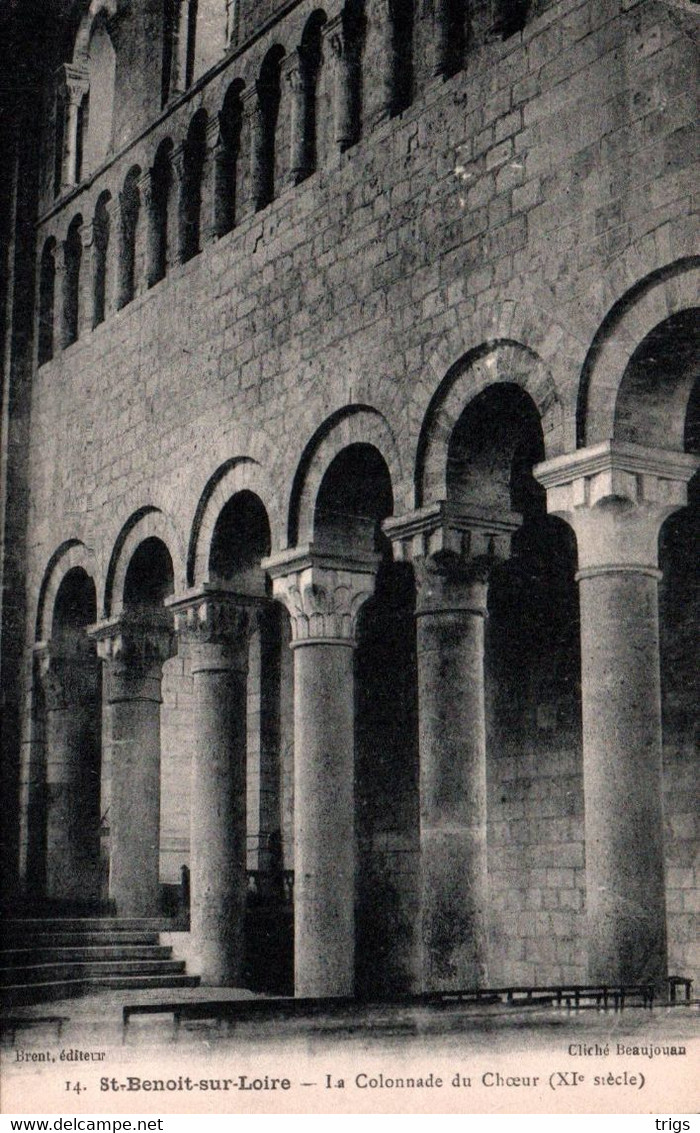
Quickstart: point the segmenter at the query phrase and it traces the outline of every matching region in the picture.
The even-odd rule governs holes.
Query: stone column
[[[187,210],[187,203],[186,196],[188,191],[187,162],[186,145],[182,143],[171,151],[170,161],[177,192],[172,195],[176,197],[175,223],[171,223],[172,218],[168,216],[168,240],[172,245],[174,252],[173,256],[168,256],[168,261],[177,264],[185,262],[186,253],[185,218]]]
[[[54,256],[55,269],[54,286],[54,358],[58,350],[65,348],[69,341],[68,329],[66,315],[66,295],[68,267],[65,241],[57,240]]]
[[[693,456],[612,441],[543,463],[533,471],[547,490],[548,511],[567,520],[577,536],[581,617],[582,701],[589,979],[593,982],[617,983],[664,982],[667,970],[662,794],[662,742],[658,607],[658,537],[663,520],[686,503],[686,486],[698,463]]]
[[[125,218],[122,198],[120,194],[108,202],[107,206],[110,228],[110,251],[111,263],[107,269],[112,278],[108,288],[109,304],[109,314],[113,314],[125,305],[125,274],[124,267],[126,234],[125,229]]]
[[[98,894],[100,797],[98,729],[99,717],[97,698],[99,676],[96,657],[88,651],[81,653],[64,653],[58,644],[48,643],[36,647],[46,713],[46,895],[50,900],[83,901],[96,898]]]
[[[142,207],[142,216],[137,231],[140,246],[136,258],[141,268],[140,280],[135,280],[135,289],[138,294],[151,287],[156,281],[156,266],[159,254],[159,234],[157,218],[155,214],[153,172],[150,168],[138,180],[137,185]]]
[[[324,24],[323,33],[324,42],[330,45],[330,53],[333,60],[333,105],[334,139],[341,153],[357,140],[358,133],[357,110],[355,103],[354,86],[357,69],[341,14]]]
[[[212,242],[230,230],[233,226],[234,203],[229,176],[230,155],[221,131],[218,115],[207,127],[206,142],[206,157],[202,175],[202,205],[201,236],[202,244]]]
[[[69,188],[78,183],[78,131],[80,106],[89,88],[89,77],[84,70],[65,64],[63,74],[66,96],[66,112],[64,146],[65,158],[63,168],[63,188]]]
[[[509,556],[511,534],[519,525],[519,516],[476,511],[459,512],[443,502],[386,522],[384,528],[393,541],[396,559],[413,561],[417,586],[417,640],[420,768],[421,986],[428,991],[487,986],[488,912],[486,741],[484,670],[484,625],[487,612],[487,582],[492,567]]]
[[[322,554],[311,546],[273,556],[262,564],[273,579],[273,595],[285,604],[291,619],[294,656],[295,938],[295,993],[298,997],[352,995],[354,990],[354,901],[355,847],[354,808],[354,656],[356,622],[360,608],[373,592],[378,556],[359,554],[351,558]]]
[[[158,916],[160,911],[159,861],[160,853],[160,716],[162,665],[171,654],[172,632],[166,612],[145,614],[127,612],[122,617],[100,623],[90,629],[90,635],[97,643],[98,655],[104,663],[104,701],[111,715],[112,761],[110,892],[120,917]]]
[[[286,56],[283,65],[283,77],[287,84],[290,92],[290,165],[288,177],[289,183],[293,185],[299,184],[309,173],[308,149],[306,131],[308,86],[303,61],[298,49]]]
[[[179,636],[189,642],[194,691],[194,741],[192,767],[191,818],[191,936],[203,983],[213,986],[235,986],[241,984],[245,947],[246,875],[246,710],[249,631],[256,612],[253,602],[226,592],[209,587],[169,601]]]
[[[375,127],[388,119],[394,111],[396,75],[396,63],[394,37],[394,17],[392,0],[372,0],[371,8],[373,13],[370,29],[371,46],[368,53],[373,62],[375,78],[373,112],[371,116],[371,126]]]
[[[98,253],[95,230],[93,222],[85,222],[81,228],[82,256],[81,260],[78,337],[91,331],[95,325],[96,272],[98,265]]]
[[[262,110],[256,84],[244,89],[241,96],[243,119],[247,127],[250,165],[249,170],[249,188],[247,199],[242,202],[242,215],[247,216],[265,206],[266,202],[265,168],[265,133]]]

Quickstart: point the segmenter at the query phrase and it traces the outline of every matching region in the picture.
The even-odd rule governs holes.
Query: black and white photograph
[[[700,281],[697,102],[700,17],[696,0],[0,0],[1,764],[0,1111],[6,1114],[697,1114],[699,925]]]

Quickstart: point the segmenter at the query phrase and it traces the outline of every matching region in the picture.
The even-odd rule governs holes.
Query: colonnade
[[[581,616],[582,703],[589,978],[605,983],[660,982],[666,975],[666,922],[663,839],[657,541],[663,519],[683,505],[696,458],[632,444],[608,442],[537,465],[534,475],[546,487],[549,511],[566,519],[577,535]],[[246,689],[249,638],[265,598],[213,584],[170,598],[159,612],[128,611],[89,629],[104,668],[103,704],[110,714],[113,747],[110,892],[121,916],[157,914],[159,897],[160,711],[162,665],[183,639],[189,644],[194,692],[191,819],[191,933],[205,983],[236,984],[242,977],[246,883],[245,853]],[[383,522],[397,560],[412,562],[417,588],[416,614],[420,776],[420,953],[414,983],[425,990],[488,985],[487,749],[484,654],[489,579],[494,566],[507,559],[520,516],[441,502]],[[295,820],[295,992],[300,996],[353,994],[355,961],[354,664],[359,609],[372,596],[380,557],[366,551],[332,553],[309,544],[264,559],[276,599],[289,611],[294,659]],[[52,819],[64,832],[53,842],[60,868],[81,877],[72,802],[81,709],[66,722],[95,674],[80,661],[67,662],[47,645],[41,651],[52,765],[66,789]]]

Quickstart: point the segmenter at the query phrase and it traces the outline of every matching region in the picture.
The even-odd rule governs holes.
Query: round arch
[[[232,497],[241,491],[249,491],[256,495],[264,506],[271,526],[275,512],[273,505],[274,496],[269,482],[261,465],[251,457],[240,457],[229,460],[217,470],[208,482],[197,506],[190,537],[187,559],[187,587],[200,586],[209,580],[209,561],[212,542],[217,521],[223,509]],[[273,547],[278,545],[279,531],[271,531]]]
[[[700,257],[690,257],[674,263],[646,277],[626,292],[611,308],[596,332],[585,360],[581,377],[577,413],[577,447],[586,447],[615,437],[615,415],[619,390],[630,362],[641,342],[661,323],[684,310],[697,306],[697,296],[700,291]],[[670,446],[682,450],[683,440],[676,427],[674,436],[669,438]]]
[[[388,468],[393,489],[402,482],[401,458],[394,436],[386,420],[381,413],[367,405],[353,405],[339,410],[323,423],[306,446],[294,476],[288,510],[288,546],[304,544],[313,540],[315,503],[324,474],[333,460],[344,449],[353,444],[367,444],[375,447],[383,458]]]
[[[118,617],[123,611],[125,582],[130,561],[140,544],[149,538],[157,538],[166,546],[173,564],[175,592],[185,589],[186,579],[186,558],[180,534],[173,520],[165,513],[154,507],[145,507],[133,515],[122,528],[111,555],[106,581],[103,608],[105,617]]]
[[[455,426],[467,404],[478,394],[493,384],[506,383],[518,385],[529,394],[538,410],[546,443],[548,436],[560,434],[563,423],[563,411],[551,373],[535,353],[517,342],[504,340],[496,343],[486,343],[467,354],[451,368],[436,392],[428,408],[419,437],[415,475],[415,502],[417,507],[447,498],[447,462],[449,445]]]
[[[93,27],[97,18],[103,14],[108,19],[116,15],[117,11],[117,0],[91,0],[89,5],[79,25],[74,44],[73,57],[73,63],[78,66],[87,64],[89,56],[89,45]]]
[[[72,539],[63,542],[50,558],[40,587],[35,622],[35,638],[37,642],[47,641],[51,638],[53,613],[58,592],[63,581],[68,573],[75,568],[82,568],[95,584],[96,594],[100,591],[96,569],[96,561],[94,552],[78,539]]]

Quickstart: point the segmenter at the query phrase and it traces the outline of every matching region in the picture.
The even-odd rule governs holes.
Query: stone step
[[[73,932],[77,933],[88,932],[100,933],[118,931],[136,931],[159,932],[172,930],[172,921],[165,917],[145,918],[94,917],[78,918],[74,917],[48,917],[44,918],[15,918],[4,920],[3,933],[15,931],[24,932]]]
[[[7,986],[15,984],[35,984],[98,978],[178,975],[184,973],[185,965],[183,961],[169,960],[139,960],[137,961],[103,961],[79,963],[51,963],[20,967],[11,967],[0,969],[0,986]]]
[[[125,945],[120,943],[88,946],[80,944],[66,947],[34,946],[0,950],[0,969],[51,963],[102,961],[169,960],[172,956],[172,948],[151,943],[147,944]]]
[[[129,990],[136,991],[148,989],[183,988],[194,988],[199,986],[199,976],[177,975],[172,974],[165,976],[149,975],[92,977],[88,979],[62,980],[36,984],[13,984],[0,988],[0,1005],[6,1007],[46,1003],[107,990]]]
[[[148,946],[157,945],[159,941],[158,931],[149,932],[115,931],[97,933],[90,931],[81,933],[53,931],[37,931],[3,931],[1,939],[3,949],[38,948],[42,949],[53,948],[99,946]]]

